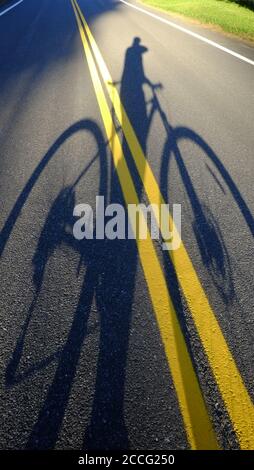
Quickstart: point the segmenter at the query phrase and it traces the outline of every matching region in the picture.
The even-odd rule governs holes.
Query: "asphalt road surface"
[[[254,449],[254,336],[253,177],[254,49],[246,43],[129,1],[111,0],[23,0],[3,3],[0,8],[0,216],[1,224],[0,247],[0,315],[1,353],[0,445],[2,449],[213,449]],[[171,214],[174,204],[182,204],[182,243],[177,251],[162,250],[162,240],[91,239],[78,241],[73,237],[74,205],[89,203],[95,212],[97,195],[104,196],[105,204],[168,203]]]

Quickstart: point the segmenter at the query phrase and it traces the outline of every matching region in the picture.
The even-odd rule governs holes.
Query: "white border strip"
[[[13,5],[12,5],[6,9],[4,11],[0,12],[0,16],[4,15],[6,13],[10,10],[17,6],[19,4],[23,2],[25,0],[20,0],[17,2]]]
[[[137,10],[162,22],[189,35],[214,47],[223,51],[224,52],[229,54],[251,65],[254,65],[254,61],[225,47],[219,44],[200,35],[189,30],[188,29],[176,24],[171,21],[157,15],[149,11],[135,5],[126,1],[127,0],[118,0],[120,1],[126,5]]]

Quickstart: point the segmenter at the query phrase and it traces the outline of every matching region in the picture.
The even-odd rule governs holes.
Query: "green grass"
[[[254,7],[254,1],[249,0],[250,9],[235,2],[228,0],[141,0],[145,3],[164,10],[183,15],[190,18],[194,19],[206,24],[216,25],[226,32],[234,34],[243,38],[254,40],[254,12],[251,8],[251,3]]]

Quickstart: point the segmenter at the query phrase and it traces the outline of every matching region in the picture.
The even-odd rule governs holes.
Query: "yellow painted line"
[[[149,291],[153,307],[159,327],[164,346],[167,359],[176,391],[189,443],[193,449],[218,449],[217,441],[202,395],[177,317],[173,304],[169,295],[164,275],[153,244],[149,234],[146,240],[136,239],[137,246],[142,266]],[[92,54],[73,0],[71,0],[77,21],[80,34],[89,68],[111,152],[126,204],[138,204],[139,200],[124,156],[122,146],[116,131]],[[146,224],[145,218],[141,215],[141,224]]]
[[[240,445],[242,449],[254,449],[254,407],[236,364],[226,342],[215,315],[212,309],[183,242],[178,250],[167,252],[172,260],[178,280],[185,297],[212,370],[225,405],[231,420]],[[75,1],[99,69],[116,113],[118,119],[122,126],[123,131],[150,203],[159,205],[165,203],[156,180],[149,164],[143,152],[120,99],[117,88],[113,85],[113,81],[87,23],[76,1]],[[173,221],[169,213],[171,230],[173,226]],[[158,218],[157,223],[161,224]]]

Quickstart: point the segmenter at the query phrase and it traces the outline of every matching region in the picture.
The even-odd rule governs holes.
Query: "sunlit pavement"
[[[39,2],[25,0],[20,2],[8,2],[0,7],[0,169],[1,201],[0,270],[1,286],[0,303],[1,365],[0,444],[2,449],[254,449],[253,258],[253,86],[254,50],[251,46],[213,31],[184,22],[136,3],[113,0],[43,0]],[[72,232],[75,221],[74,206],[88,203],[96,212],[96,196],[103,196],[106,204],[168,204],[171,213],[174,204],[181,204],[182,242],[176,251],[162,250],[162,240],[108,239],[75,239]]]

